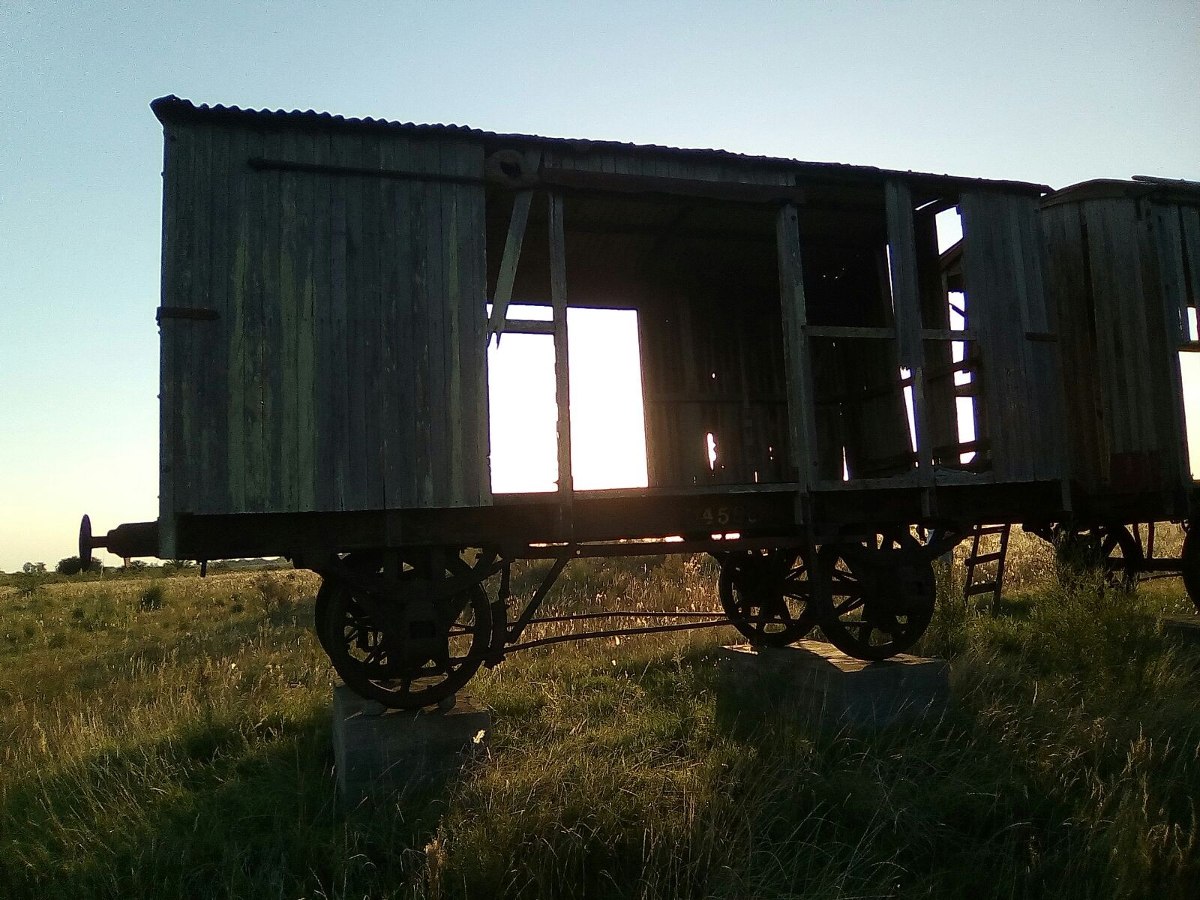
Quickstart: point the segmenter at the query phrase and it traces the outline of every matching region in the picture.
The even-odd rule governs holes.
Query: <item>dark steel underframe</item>
[[[846,560],[852,584],[875,585],[882,567],[885,581],[907,584],[923,573],[932,612],[933,559],[951,550],[974,525],[1016,521],[1053,543],[1058,534],[1125,531],[1124,523],[1182,519],[1198,499],[1196,492],[1104,497],[1103,502],[1065,511],[1070,495],[1059,481],[1027,483],[889,487],[848,485],[805,494],[788,485],[678,493],[642,490],[586,493],[564,498],[557,494],[499,496],[493,507],[324,513],[178,516],[175,555],[203,560],[250,556],[285,556],[353,595],[383,637],[386,667],[429,658],[436,682],[409,696],[412,675],[400,675],[400,689],[383,686],[342,658],[343,677],[362,676],[390,706],[434,702],[482,664],[493,667],[513,652],[569,641],[727,626],[749,633],[722,594],[722,611],[616,611],[536,618],[540,608],[570,559],[708,552],[725,568],[735,559],[767,565],[779,550],[815,561],[833,552]],[[419,595],[428,609],[453,608],[481,589],[484,643],[456,666],[438,663],[439,641],[418,630],[431,622],[406,618],[407,597]],[[900,623],[888,630],[892,644],[876,645],[867,637],[843,634],[842,607],[835,607],[828,586],[806,596],[816,605],[807,611],[841,650],[861,658],[883,658],[913,643],[929,620],[907,635]],[[158,554],[158,522],[126,524],[96,539],[85,515],[80,530],[80,557],[87,559],[96,546],[126,557]],[[1146,553],[1124,554],[1130,585],[1143,573],[1180,573],[1196,582],[1196,543],[1186,544],[1181,559],[1153,558],[1152,536]],[[514,598],[510,589],[513,562],[523,559],[552,560],[532,595]],[[910,624],[920,592],[896,606],[885,589],[861,587],[857,605],[876,604],[877,615],[900,612]],[[626,626],[521,639],[530,625],[600,620],[626,621]],[[317,630],[330,656],[346,637],[331,631],[318,596]],[[768,615],[769,589],[756,613],[736,608],[747,617]],[[924,526],[923,537],[912,535],[909,525]],[[853,627],[873,626],[870,613]],[[498,586],[484,590],[484,582],[499,576]]]
[[[1075,502],[1073,511],[1063,509],[1061,482],[1011,483],[837,490],[803,493],[791,489],[743,491],[718,490],[685,494],[635,493],[576,495],[568,508],[554,494],[498,496],[494,506],[465,508],[215,515],[181,515],[176,521],[177,557],[202,560],[258,556],[287,556],[299,567],[321,568],[330,555],[358,550],[420,546],[495,547],[503,558],[555,557],[558,548],[535,545],[572,543],[577,557],[720,551],[752,546],[782,546],[810,540],[818,543],[909,523],[954,532],[978,523],[1079,521],[1138,522],[1186,519],[1197,498],[1180,491],[1104,497],[1102,502]],[[90,543],[123,557],[158,555],[157,522],[125,524]],[[738,533],[742,544],[713,538]],[[662,542],[666,536],[682,537],[684,541]],[[612,543],[650,539],[649,543]]]

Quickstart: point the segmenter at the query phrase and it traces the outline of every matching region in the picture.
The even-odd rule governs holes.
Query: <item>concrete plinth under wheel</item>
[[[334,688],[333,707],[333,743],[338,792],[344,803],[356,805],[367,799],[393,795],[411,787],[436,783],[452,776],[484,748],[491,729],[490,713],[461,694],[451,707],[409,711],[388,709],[377,702],[362,698],[343,684]]]
[[[1165,616],[1162,620],[1163,633],[1183,640],[1200,644],[1200,615],[1182,615],[1180,616]]]
[[[870,662],[851,658],[830,645],[815,641],[802,641],[784,648],[752,647],[744,644],[722,648],[718,658],[723,681],[744,707],[756,707],[795,713],[825,727],[878,727],[940,713],[949,699],[949,668],[946,661],[901,654],[886,661]]]

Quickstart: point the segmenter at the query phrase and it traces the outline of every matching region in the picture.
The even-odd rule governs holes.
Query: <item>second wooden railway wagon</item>
[[[987,522],[1071,523],[1075,491],[1100,504],[1115,467],[1151,467],[1140,446],[1111,444],[1106,481],[1076,460],[1094,438],[1083,424],[1064,440],[1063,422],[1083,422],[1063,362],[1084,365],[1097,347],[1063,340],[1063,323],[1075,316],[1074,275],[1048,276],[1043,234],[1062,235],[1054,207],[1040,211],[1047,187],[693,150],[491,133],[462,128],[201,106],[170,96],[152,104],[165,129],[159,518],[92,540],[88,523],[80,544],[174,559],[280,554],[322,574],[317,633],[347,684],[392,706],[435,703],[515,645],[562,567],[574,557],[706,551],[720,559],[723,613],[755,642],[789,643],[816,626],[838,647],[861,658],[883,658],[910,646],[926,628],[935,602],[931,562],[971,526]],[[631,309],[637,314],[649,484],[640,488],[586,491],[573,487],[567,309]],[[534,334],[553,345],[558,419],[556,491],[500,494],[490,487],[488,345],[495,335]],[[1103,521],[1186,517],[1191,474],[1156,456],[1162,495],[1146,508],[1095,508]],[[524,606],[510,598],[510,564],[523,557],[555,561]],[[1177,392],[1152,407],[1165,430],[1144,440],[1185,453]]]

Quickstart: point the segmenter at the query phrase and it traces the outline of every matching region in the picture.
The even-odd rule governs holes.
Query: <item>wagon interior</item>
[[[631,440],[645,443],[646,482],[609,484],[665,492],[716,487],[746,490],[799,487],[789,428],[785,328],[781,306],[776,210],[768,205],[687,198],[568,194],[563,205],[569,309],[620,310],[637,316],[637,371],[645,424]],[[928,445],[934,466],[968,472],[988,471],[990,462],[976,372],[980,357],[968,321],[961,263],[961,225],[953,198],[932,198],[913,211],[921,239],[916,258],[921,291],[921,327],[927,331],[925,394],[931,431],[922,437],[914,429],[913,373],[900,363],[883,190],[877,187],[829,189],[827,197],[804,206],[800,219],[800,247],[813,373],[812,391],[817,434],[814,465],[820,481],[838,485],[912,474],[919,462],[918,442]],[[512,293],[511,317],[552,319],[547,203],[531,203]],[[513,192],[494,188],[487,197],[488,296],[495,295],[515,199]],[[512,357],[539,351],[553,360],[551,335],[520,334],[508,339]],[[546,383],[528,386],[530,396],[553,397],[553,366],[541,370]],[[628,350],[612,357],[613,366],[630,365]],[[574,420],[588,412],[572,401],[570,414]],[[498,433],[493,409],[493,442]]]

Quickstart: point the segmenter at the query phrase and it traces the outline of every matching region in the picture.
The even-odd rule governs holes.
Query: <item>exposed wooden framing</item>
[[[563,506],[569,511],[574,490],[571,451],[571,432],[567,312],[566,255],[563,215],[563,200],[561,194],[552,191],[548,196],[549,245],[551,290],[554,318],[553,327],[555,358],[556,402],[558,413],[557,437],[558,477],[558,495]]]
[[[925,484],[933,485],[933,460],[929,413],[926,400],[924,352],[911,192],[905,182],[890,179],[886,185],[887,227],[896,327],[901,365],[912,372],[914,432],[918,466]]]
[[[504,330],[506,313],[512,294],[525,230],[533,194],[533,190],[521,190],[514,195],[513,206],[498,279],[487,329],[487,337],[489,342],[493,334],[499,336]]]
[[[808,337],[823,338],[841,338],[891,340],[897,337],[896,329],[875,327],[816,325],[806,325],[804,329]],[[921,340],[940,340],[968,342],[977,340],[977,333],[971,329],[956,330],[948,329],[920,328],[919,335]],[[1042,336],[1031,334],[1030,339],[1056,340],[1055,334]]]
[[[807,321],[797,207],[789,203],[782,206],[777,216],[777,254],[780,273],[781,306],[784,323],[785,354],[792,463],[796,466],[801,493],[807,491],[816,477],[813,454],[816,447],[815,407],[807,332]]]
[[[871,398],[893,394],[898,390],[915,384],[915,373],[903,378],[897,372],[897,377],[888,383],[869,388],[859,389],[825,397],[818,405],[833,405],[860,402]],[[967,357],[959,362],[937,367],[926,367],[924,374],[924,381],[927,385],[950,377],[959,372],[973,372],[979,368],[978,360]],[[961,393],[960,396],[975,396],[975,383],[971,382],[957,387],[972,389],[970,393]]]
[[[546,167],[541,170],[540,184],[560,192],[596,192],[604,194],[622,194],[634,196],[681,196],[701,199],[758,204],[780,202],[803,204],[809,195],[805,189],[787,185],[766,185],[694,179],[675,175],[624,174],[612,172],[578,171]]]
[[[540,335],[551,335],[556,333],[556,325],[554,321],[532,320],[521,320],[507,319],[504,324],[504,333],[510,333]]]
[[[805,324],[803,331],[808,337],[823,338],[841,338],[891,340],[896,339],[896,330],[892,328],[849,326],[812,325]]]

